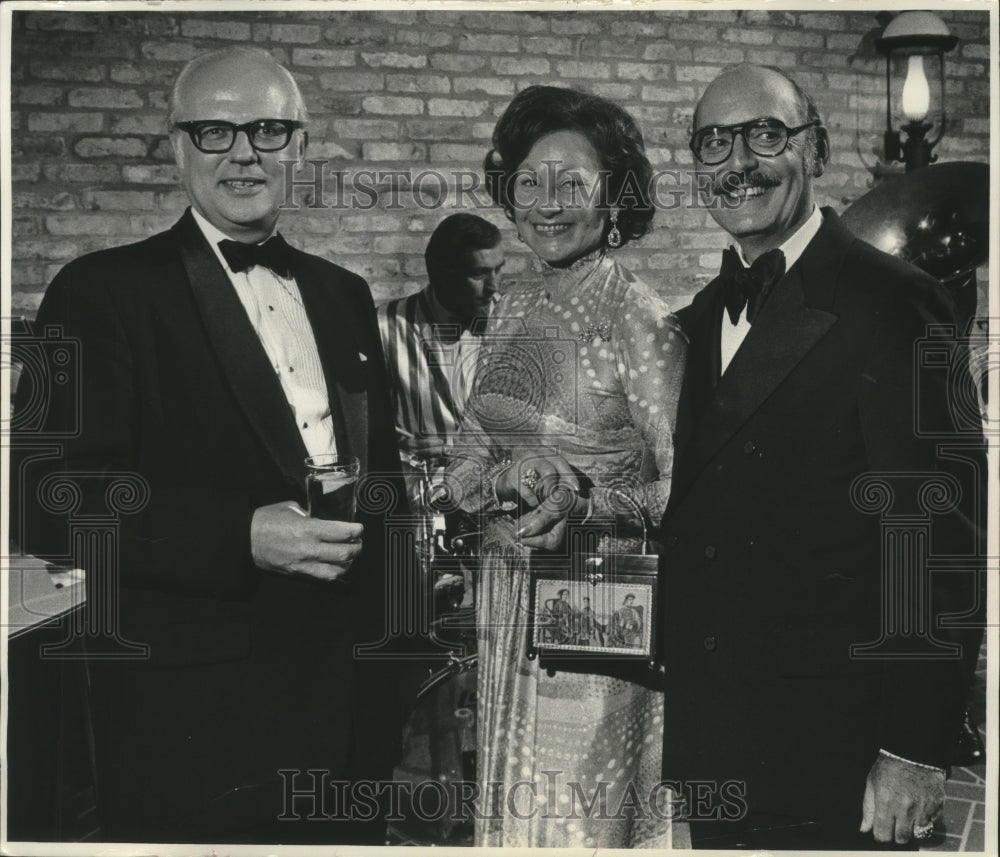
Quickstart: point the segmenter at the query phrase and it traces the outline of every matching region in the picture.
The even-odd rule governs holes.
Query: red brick
[[[774,34],[767,30],[733,27],[725,30],[722,34],[722,40],[728,42],[747,45],[752,45],[759,46],[771,44],[774,40]]]
[[[424,112],[424,106],[423,101],[419,99],[396,96],[372,96],[364,99],[362,103],[363,109],[367,112],[382,114],[418,115]]]
[[[167,163],[174,163],[174,156],[172,146],[167,138],[163,138],[156,142],[152,150],[149,154],[149,158],[156,162]]]
[[[564,37],[549,37],[531,36],[523,38],[523,48],[526,55],[571,56],[575,53],[576,47],[573,39]],[[589,40],[584,42],[584,47],[589,44]]]
[[[38,239],[20,240],[12,243],[12,258],[22,260],[64,260],[74,258],[81,254],[80,245],[71,241],[43,238]]]
[[[717,27],[702,24],[684,23],[672,23],[669,29],[671,39],[677,41],[689,41],[714,42],[718,40],[719,36],[719,31]]]
[[[431,66],[442,71],[457,72],[469,72],[481,69],[486,65],[486,58],[479,56],[464,54],[437,54],[430,57]]]
[[[78,133],[91,133],[100,131],[103,126],[103,116],[98,113],[52,113],[29,113],[27,117],[27,127],[29,131],[38,132],[59,132],[66,131]]]
[[[514,13],[493,12],[485,13],[467,13],[462,14],[462,22],[464,26],[474,29],[484,29],[492,32],[507,31],[536,35],[548,32],[551,15],[547,15],[518,12]]]
[[[391,92],[437,94],[448,94],[451,90],[451,79],[445,75],[386,74],[385,82],[387,91]]]
[[[143,106],[143,100],[134,90],[103,88],[72,89],[68,94],[68,104],[72,107],[110,108],[134,108]]]
[[[55,236],[87,235],[109,235],[124,234],[128,232],[129,217],[124,214],[59,214],[45,217],[45,225],[48,233]]]
[[[356,52],[351,49],[327,49],[305,48],[294,48],[292,52],[292,63],[299,66],[314,67],[354,67],[356,60]]]
[[[971,43],[961,46],[961,52],[962,56],[967,59],[979,59],[988,60],[990,56],[989,44],[979,44]]]
[[[151,41],[140,44],[141,55],[148,60],[176,62],[187,62],[199,53],[198,49],[190,43],[169,41]]]
[[[589,85],[589,89],[595,94],[612,100],[621,101],[625,101],[635,98],[637,86],[633,83],[596,82]]]
[[[210,20],[188,19],[181,22],[181,35],[188,38],[209,38],[242,41],[249,41],[251,37],[251,29],[248,23],[229,20]]]
[[[115,157],[136,158],[145,157],[147,153],[146,144],[140,139],[132,137],[113,138],[109,137],[84,137],[79,140],[73,148],[79,157],[88,158]]]
[[[176,215],[172,213],[164,214],[132,215],[129,219],[129,232],[133,235],[146,237],[170,229],[175,223],[177,219]]]
[[[12,195],[12,207],[16,209],[38,209],[50,211],[67,211],[75,209],[76,205],[73,195],[65,190],[52,193],[17,192]]]
[[[121,170],[116,164],[79,164],[55,163],[44,165],[43,174],[47,182],[74,184],[78,183],[99,184],[113,184],[120,180]]]
[[[253,35],[254,41],[261,42],[274,41],[292,43],[313,44],[319,41],[321,36],[321,28],[315,24],[254,23],[253,28]]]
[[[140,210],[147,211],[154,209],[154,198],[152,192],[138,191],[109,191],[97,190],[87,188],[81,194],[81,207],[90,210],[118,210],[127,211]]]
[[[22,12],[25,29],[46,32],[69,31],[78,32],[95,32],[100,29],[101,21],[101,16],[89,13],[71,12]]]
[[[383,68],[404,68],[415,69],[427,67],[427,57],[423,54],[409,54],[398,52],[369,52],[361,51],[361,58],[370,67]]]
[[[596,79],[606,80],[610,78],[610,65],[606,63],[569,61],[556,61],[556,73],[562,77]]]
[[[688,61],[692,59],[692,50],[690,46],[680,45],[676,43],[667,41],[648,45],[643,52],[643,59],[649,61],[668,61],[672,62],[683,61]]]
[[[160,211],[179,212],[183,211],[189,203],[188,195],[182,190],[167,192],[160,192],[155,194],[155,208]]]
[[[49,156],[62,156],[65,151],[65,144],[63,138],[46,135],[31,135],[20,133],[12,136],[12,142],[11,153],[14,158],[22,157],[29,158]]]
[[[453,81],[454,89],[456,94],[463,94],[473,92],[481,92],[489,95],[506,96],[513,96],[515,91],[514,83],[509,79],[491,78],[468,78],[456,77]]]
[[[396,33],[396,43],[400,45],[436,49],[453,46],[456,36],[449,32],[440,30],[434,31],[401,30]]]
[[[320,87],[325,90],[355,92],[369,92],[381,90],[384,83],[382,74],[375,72],[362,72],[336,71],[319,74],[318,80]]]
[[[742,63],[747,55],[743,49],[719,45],[708,47],[699,47],[694,49],[694,60],[697,62],[716,63],[725,65]]]
[[[497,58],[491,61],[492,68],[497,74],[514,75],[547,75],[551,73],[550,63],[547,59],[520,57],[516,58]]]
[[[160,165],[127,165],[122,167],[122,176],[125,182],[139,184],[175,184],[179,182],[180,176],[179,170],[176,166]]]
[[[470,118],[482,115],[488,107],[488,102],[467,100],[433,98],[428,101],[428,113],[432,116],[460,116]]]
[[[145,115],[133,114],[120,115],[109,115],[109,132],[114,135],[155,135],[167,133],[166,120],[162,114]]]
[[[362,157],[366,162],[375,161],[421,161],[426,159],[426,150],[422,144],[407,142],[402,143],[392,142],[369,142],[362,145]]]
[[[13,88],[11,96],[12,104],[25,104],[51,106],[56,106],[62,104],[63,90],[55,87],[37,86],[20,86]]]
[[[40,176],[41,168],[37,163],[31,164],[11,164],[11,179],[12,183],[23,182],[37,182]]]
[[[390,120],[360,119],[338,119],[331,122],[330,128],[332,136],[339,138],[368,140],[373,139],[390,140],[399,140],[399,124]]]
[[[776,44],[783,47],[820,48],[824,47],[824,36],[820,33],[805,31],[780,31],[776,37]]]
[[[629,39],[664,38],[667,33],[666,25],[661,21],[641,20],[622,20],[612,22],[610,30],[612,36],[619,37],[628,37]]]
[[[175,18],[156,12],[138,15],[134,13],[116,14],[110,14],[102,16],[106,19],[110,32],[122,35],[172,36],[178,34],[179,28]]]
[[[520,42],[518,37],[506,35],[488,35],[468,33],[463,33],[460,38],[459,43],[460,50],[476,53],[483,51],[490,52],[518,53],[520,49]]]
[[[596,16],[592,19],[581,16],[577,17],[577,13],[570,13],[564,17],[560,15],[553,17],[550,22],[552,33],[559,35],[592,35],[601,33],[603,28],[606,24],[599,23]]]
[[[835,13],[800,13],[799,18],[799,26],[804,29],[816,29],[832,31],[842,30],[844,27],[843,15]]]
[[[178,69],[172,66],[161,66],[150,63],[137,64],[124,62],[111,63],[109,71],[109,77],[113,82],[134,85],[149,84],[163,86],[171,86],[177,75]]]
[[[430,159],[432,163],[453,164],[472,164],[479,166],[482,162],[485,152],[482,146],[478,145],[458,144],[444,144],[430,145]]]
[[[78,82],[82,81],[91,82],[98,82],[104,79],[104,70],[101,65],[74,61],[56,61],[41,60],[30,63],[30,72],[32,76],[40,80],[49,80]]]
[[[649,63],[629,63],[623,62],[618,64],[618,77],[625,80],[634,80],[659,81],[671,79],[671,70],[669,66]]]
[[[11,266],[11,279],[13,283],[17,283],[20,289],[28,286],[38,286],[46,284],[49,280],[45,274],[45,265],[32,262],[13,262]]]
[[[643,101],[666,102],[680,102],[689,103],[693,102],[695,98],[693,88],[689,86],[678,87],[674,86],[666,87],[660,86],[644,85],[641,92]]]
[[[717,77],[721,70],[720,66],[678,66],[675,71],[678,82],[696,82],[709,83]]]

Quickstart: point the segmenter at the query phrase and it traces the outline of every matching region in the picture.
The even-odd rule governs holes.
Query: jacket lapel
[[[293,270],[313,332],[326,380],[328,396],[334,423],[338,452],[353,455],[359,459],[362,474],[368,473],[369,432],[366,378],[368,374],[361,355],[367,360],[381,359],[378,353],[372,353],[359,342],[358,332],[367,322],[359,313],[347,287],[331,276],[331,268],[315,257],[293,249],[292,258]]]
[[[302,491],[304,476],[304,459],[307,453],[281,385],[238,296],[210,246],[188,210],[173,229],[189,282],[204,323],[208,340],[240,406],[257,435],[290,482]]]
[[[774,290],[704,407],[693,417],[686,441],[680,448],[671,499],[680,499],[697,476],[715,455],[753,415],[838,319],[831,309],[846,245],[855,239],[840,225],[835,213],[824,208],[824,223],[803,254]],[[714,281],[701,293],[705,296],[699,316],[701,324],[692,326],[690,333],[695,355],[702,349],[718,349],[718,337],[711,335],[710,320],[717,328],[722,308],[711,298],[718,281]],[[694,383],[705,384],[706,373],[703,369]],[[702,365],[710,365],[711,357],[701,355]],[[695,336],[702,342],[695,346]]]

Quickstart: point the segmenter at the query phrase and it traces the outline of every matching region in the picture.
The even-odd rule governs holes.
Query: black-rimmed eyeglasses
[[[738,124],[703,127],[694,133],[689,144],[694,155],[703,165],[712,166],[720,164],[727,160],[730,156],[736,135],[741,133],[747,146],[754,154],[764,157],[775,157],[784,152],[790,139],[806,129],[820,124],[820,119],[815,119],[800,126],[789,128],[780,120],[773,118],[761,118]]]
[[[232,148],[239,133],[244,132],[254,150],[260,152],[274,152],[284,149],[288,144],[294,131],[305,126],[301,121],[280,119],[258,119],[239,125],[223,120],[199,120],[178,122],[174,123],[174,127],[187,133],[195,147],[205,153],[215,154],[228,152]]]

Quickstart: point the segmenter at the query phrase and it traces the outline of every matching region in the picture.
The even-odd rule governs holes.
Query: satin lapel
[[[366,359],[379,359],[377,354],[359,344],[358,330],[366,321],[358,317],[355,303],[344,285],[331,277],[329,268],[314,257],[295,251],[292,256],[294,274],[312,327],[317,348],[324,371],[339,453],[355,455],[360,461],[362,474],[368,472],[368,440],[369,432],[365,366],[360,355],[364,353]]]
[[[181,257],[212,348],[240,406],[260,439],[291,483],[301,489],[304,479],[304,459],[307,453],[281,385],[240,300],[219,261],[188,211],[174,228]]]
[[[752,416],[839,318],[830,310],[846,243],[854,239],[839,224],[835,215],[825,209],[824,225],[799,260],[777,286],[758,316],[751,330],[716,385],[713,395],[693,424],[688,443],[679,450],[679,459],[671,499],[679,499],[712,458]],[[717,342],[705,326],[691,333],[701,336],[706,343]]]

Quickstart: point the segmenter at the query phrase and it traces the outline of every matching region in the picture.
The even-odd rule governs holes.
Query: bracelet
[[[498,496],[496,488],[498,478],[513,465],[509,455],[489,466],[484,473],[482,479],[482,489],[485,496],[487,505],[492,505],[503,511],[509,511],[516,507],[516,503],[503,503]]]
[[[939,773],[946,774],[945,770],[939,767],[917,762],[904,758],[880,748],[879,752],[880,754],[898,761],[924,769],[934,771]]]

